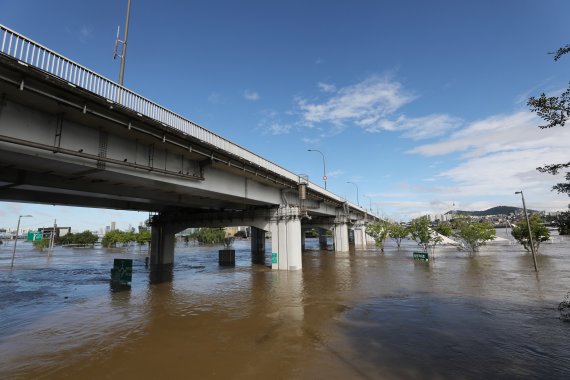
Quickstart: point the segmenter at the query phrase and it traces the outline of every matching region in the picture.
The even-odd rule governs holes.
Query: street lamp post
[[[348,181],[346,182],[352,184],[356,187],[357,199],[357,205],[360,207],[359,199],[359,195],[358,186],[357,184],[353,182]]]
[[[32,215],[20,215],[18,219],[17,227],[16,232],[14,244],[12,257],[11,264],[11,268],[13,268],[15,255],[17,242],[18,240],[19,229],[20,225],[20,221],[22,217],[32,217]]]
[[[323,163],[323,174],[324,188],[326,191],[327,187],[327,183],[326,168],[325,158],[323,153],[321,151],[313,149],[308,149],[309,152],[317,152],[321,154]]]
[[[125,26],[124,38],[122,46],[121,63],[120,68],[119,81],[119,85],[123,87],[124,75],[125,65],[127,49],[127,43],[129,23],[130,12],[131,4],[131,0],[128,0],[127,5],[127,10]]]
[[[532,233],[531,229],[528,215],[525,202],[523,191],[519,191],[515,192],[515,194],[521,194],[523,206],[523,208],[528,229],[530,243],[534,266],[536,272],[538,272],[538,270],[535,252],[532,236]]]

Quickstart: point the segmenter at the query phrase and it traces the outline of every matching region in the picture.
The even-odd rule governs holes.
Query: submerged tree
[[[547,96],[543,93],[539,98],[531,97],[528,101],[528,105],[532,111],[546,121],[546,125],[538,126],[543,129],[554,127],[564,127],[570,116],[570,87],[559,96]],[[556,175],[563,169],[570,167],[570,162],[562,163],[552,164],[537,168],[540,172],[544,172]],[[557,184],[552,188],[560,193],[567,193],[570,197],[570,172],[566,172],[565,178],[567,182]],[[570,52],[570,45],[566,45],[554,53],[554,60],[557,61],[564,55]]]
[[[550,235],[548,228],[543,225],[540,216],[534,213],[529,219],[534,249],[537,254],[540,244],[540,243],[549,239]],[[514,238],[528,251],[531,251],[531,248],[528,229],[526,219],[523,218],[513,226],[511,233]]]
[[[366,233],[374,238],[376,246],[380,247],[381,251],[384,252],[384,241],[388,238],[390,223],[382,220],[378,222],[370,223],[366,226]]]
[[[409,227],[409,231],[412,239],[416,241],[427,253],[429,247],[433,256],[435,252],[435,248],[437,244],[441,243],[443,239],[434,231],[430,228],[430,224],[429,220],[427,216],[423,216],[412,220]]]
[[[398,249],[399,247],[400,249],[401,241],[404,239],[409,235],[409,232],[407,228],[399,223],[395,222],[394,223],[390,223],[389,228],[389,237],[392,239],[396,241]]]
[[[458,249],[468,252],[469,256],[474,256],[481,246],[486,244],[486,242],[495,238],[496,232],[492,224],[484,221],[475,221],[467,216],[462,216],[453,220],[452,225],[452,236],[460,243]]]

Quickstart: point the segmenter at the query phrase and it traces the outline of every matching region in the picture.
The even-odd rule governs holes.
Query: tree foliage
[[[225,231],[219,228],[201,228],[195,233],[191,236],[195,239],[200,243],[205,244],[218,244],[223,242],[226,236]]]
[[[433,254],[435,251],[435,246],[442,241],[442,238],[430,228],[430,224],[429,220],[427,216],[423,216],[412,220],[408,229],[410,233],[412,239],[416,241],[427,253],[429,247]]]
[[[543,225],[540,216],[534,213],[529,219],[534,249],[537,254],[540,244],[540,243],[549,239],[550,235],[548,228]],[[514,238],[528,251],[531,251],[531,248],[529,236],[528,226],[525,218],[523,218],[513,226],[511,233]]]
[[[485,221],[475,221],[468,217],[463,216],[454,219],[451,225],[452,229],[452,235],[460,244],[458,248],[469,253],[469,256],[473,256],[478,251],[481,246],[485,245],[487,241],[493,240],[497,234],[492,224]]]
[[[435,227],[435,231],[440,234],[444,236],[449,237],[452,235],[453,231],[453,229],[450,223],[446,222],[442,222],[444,223],[441,223]]]
[[[366,227],[366,233],[374,238],[376,246],[380,247],[382,252],[384,249],[384,242],[387,238],[389,233],[390,223],[387,221],[378,221],[380,222],[369,223]]]
[[[570,212],[566,211],[568,212],[561,213],[558,217],[558,231],[560,235],[570,235]]]
[[[114,230],[106,233],[102,240],[102,245],[107,248],[120,246],[129,248],[130,243],[135,242],[141,246],[151,241],[151,232],[147,230],[143,230],[137,233],[130,231],[126,231]]]
[[[530,97],[527,103],[531,110],[544,120],[547,124],[539,126],[541,128],[564,127],[570,116],[570,87],[559,96],[547,96],[543,92],[539,98]],[[537,168],[541,172],[556,175],[563,169],[570,167],[570,162],[560,163],[552,164]],[[566,172],[565,178],[567,182],[557,184],[552,188],[560,193],[567,193],[570,197],[570,172]],[[561,56],[570,52],[570,45],[566,45],[553,54],[556,62]]]
[[[57,241],[58,244],[67,245],[79,245],[83,246],[94,245],[98,240],[98,236],[87,230],[80,233],[69,233],[65,235],[60,237]]]
[[[401,241],[409,235],[409,232],[407,228],[399,223],[395,222],[391,224],[390,222],[388,234],[389,232],[389,237],[395,241],[396,241],[398,248],[400,248],[401,242]]]
[[[32,243],[35,249],[42,251],[47,248],[49,247],[50,241],[49,239],[43,239],[41,240],[34,240]]]

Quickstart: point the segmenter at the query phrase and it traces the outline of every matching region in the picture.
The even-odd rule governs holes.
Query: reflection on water
[[[488,245],[475,259],[449,248],[438,248],[436,260],[428,263],[411,260],[414,242],[408,242],[399,250],[389,245],[383,254],[375,249],[339,253],[318,250],[318,239],[307,241],[302,272],[273,271],[265,267],[251,264],[248,241],[236,242],[236,267],[218,267],[217,248],[179,244],[172,269],[157,274],[144,265],[144,254],[135,251],[125,253],[96,249],[56,249],[51,259],[24,243],[19,247],[14,270],[10,270],[11,249],[0,247],[0,378],[225,378],[246,379],[272,376],[277,378],[390,379],[570,378],[570,324],[559,321],[557,306],[570,289],[568,240],[558,237],[556,243],[542,245],[538,263],[541,271],[537,277],[533,271],[532,258],[516,245]],[[132,289],[115,293],[108,284],[114,257],[134,259]]]

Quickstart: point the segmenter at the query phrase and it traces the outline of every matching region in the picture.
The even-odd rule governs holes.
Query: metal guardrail
[[[271,162],[185,118],[169,110],[93,71],[18,33],[0,24],[0,52],[17,60],[66,81],[72,85],[91,92],[106,99],[110,102],[119,104],[124,107],[155,120],[170,128],[180,131],[197,139],[245,160],[263,169],[267,170],[294,182],[299,182],[299,176]],[[333,193],[311,183],[311,187],[326,196],[341,202],[346,201]]]

